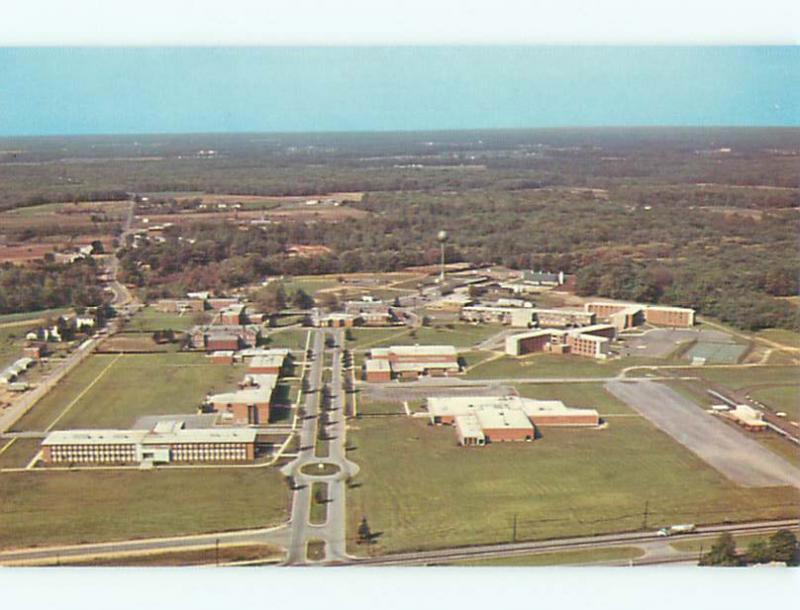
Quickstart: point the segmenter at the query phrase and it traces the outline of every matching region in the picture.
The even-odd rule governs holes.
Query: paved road
[[[342,331],[313,330],[313,358],[308,376],[310,392],[306,395],[305,406],[306,416],[300,432],[300,450],[296,459],[282,469],[283,474],[294,478],[296,488],[293,495],[291,522],[291,535],[286,564],[306,564],[306,546],[309,540],[321,540],[325,542],[325,562],[346,560],[346,480],[357,472],[357,466],[347,460],[345,453],[346,427],[344,412],[344,395],[342,387],[342,348],[344,340]],[[324,344],[326,335],[335,337],[335,347],[328,348],[332,356],[330,392],[332,409],[329,414],[328,437],[328,458],[316,458],[314,449],[319,423],[319,403],[326,349]],[[326,482],[328,486],[327,519],[326,524],[316,525],[308,522],[312,498],[311,489],[314,481]],[[309,476],[301,472],[302,465],[322,462],[335,463],[340,469],[337,474],[321,477]]]
[[[733,427],[728,425],[665,385],[648,380],[611,381],[606,387],[609,391],[735,483],[745,486],[758,487],[788,485],[800,488],[800,470]]]

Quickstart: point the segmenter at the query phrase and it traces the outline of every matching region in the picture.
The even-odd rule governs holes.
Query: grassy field
[[[515,514],[519,540],[633,530],[641,527],[646,503],[649,529],[680,522],[712,523],[730,520],[800,515],[800,491],[786,487],[754,489],[737,487],[642,418],[618,418],[606,429],[548,429],[546,435],[532,444],[507,443],[471,450],[458,447],[453,429],[431,425],[408,418],[365,418],[355,423],[348,437],[357,450],[350,455],[362,468],[355,480],[361,486],[348,490],[348,536],[352,550],[359,520],[366,515],[373,532],[379,532],[375,552],[382,552],[510,541]]]
[[[29,411],[13,428],[20,430],[45,430],[69,406],[69,410],[57,423],[55,429],[124,427],[132,425],[136,418],[145,415],[195,412],[207,393],[220,392],[232,389],[242,376],[243,368],[211,364],[202,354],[143,354],[139,355],[94,355],[88,358]]]
[[[800,348],[800,333],[796,333],[788,330],[780,329],[767,329],[755,333],[755,336],[762,338],[791,347]]]
[[[521,396],[544,400],[561,400],[569,407],[595,408],[601,416],[612,415],[636,415],[632,410],[605,390],[603,383],[585,383],[563,384],[545,383],[547,384],[518,384],[516,388]]]
[[[291,295],[298,290],[302,289],[311,296],[315,296],[318,291],[339,286],[339,282],[334,278],[324,278],[299,276],[289,279],[283,281],[284,288],[287,294]]]
[[[24,468],[36,455],[40,449],[41,439],[21,438],[16,438],[0,452],[0,468]]]
[[[386,401],[376,401],[368,397],[361,393],[358,394],[358,413],[367,415],[374,414],[391,414],[404,415],[405,411],[402,402]]]
[[[522,358],[517,358],[506,356],[480,364],[466,373],[465,377],[480,379],[484,378],[559,377],[612,377],[618,374],[625,367],[633,366],[659,364],[657,359],[628,358],[612,360],[605,362],[579,356],[539,353]]]
[[[426,344],[430,345],[441,344],[452,345],[458,348],[470,347],[503,330],[501,325],[474,325],[462,323],[454,323],[450,325],[423,327],[413,330],[409,330],[403,335],[390,338],[373,345],[375,347],[394,345],[403,345]]]
[[[39,310],[37,311],[0,315],[0,326],[13,323],[25,321],[33,321],[46,318],[60,316],[73,310],[66,308],[55,308],[53,309]]]
[[[5,548],[106,541],[262,527],[279,523],[287,519],[288,489],[277,471],[264,469],[205,469],[173,471],[89,471],[0,473],[0,545]]]
[[[164,330],[171,329],[177,331],[185,331],[195,326],[195,314],[191,312],[183,314],[161,312],[152,307],[146,307],[134,315],[126,326],[126,330],[130,331],[145,332],[152,332],[158,330]]]
[[[174,551],[157,553],[137,554],[81,561],[38,563],[36,565],[89,567],[176,567],[211,565],[244,562],[262,563],[279,562],[284,558],[285,554],[281,549],[268,544],[239,544],[229,545],[220,545],[218,554],[215,546],[185,551]]]
[[[287,329],[289,330],[274,331],[267,334],[266,347],[280,347],[292,349],[305,349],[307,337],[309,330],[305,329]]]
[[[311,501],[309,517],[309,523],[316,525],[321,525],[325,523],[327,519],[327,501],[328,485],[324,482],[315,482],[312,484],[311,497]]]
[[[461,352],[459,355],[463,362],[465,368],[473,367],[495,355],[491,352],[476,350],[470,350],[472,351]]]
[[[352,338],[346,341],[346,347],[351,350],[356,349],[368,348],[374,346],[382,345],[393,337],[398,337],[398,340],[407,335],[409,331],[406,327],[394,327],[390,328],[356,328],[350,329],[349,334]]]
[[[775,411],[782,411],[787,413],[788,417],[794,421],[800,420],[800,385],[792,386],[780,386],[758,389],[751,392],[752,397]]]
[[[12,326],[8,327],[0,327],[0,369],[4,368],[22,355],[24,337],[26,330],[26,326]]]
[[[448,565],[453,565],[479,567],[504,567],[545,566],[581,564],[604,561],[636,559],[644,555],[644,551],[636,547],[609,547],[587,550],[567,551],[485,559],[458,561]]]

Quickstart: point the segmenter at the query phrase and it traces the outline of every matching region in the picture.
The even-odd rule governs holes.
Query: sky
[[[566,46],[466,47],[357,47],[179,48],[0,48],[0,136],[127,133],[364,131],[581,126],[710,125],[800,125],[800,47],[570,47]]]

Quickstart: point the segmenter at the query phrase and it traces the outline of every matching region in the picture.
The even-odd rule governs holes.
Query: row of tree
[[[702,556],[699,562],[701,566],[725,566],[730,567],[777,562],[792,566],[800,565],[800,547],[794,533],[789,530],[783,529],[778,531],[767,540],[759,539],[750,543],[745,552],[741,553],[737,550],[735,539],[730,533],[723,533],[715,542],[709,551]]]

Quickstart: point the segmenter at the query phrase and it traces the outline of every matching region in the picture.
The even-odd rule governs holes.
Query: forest
[[[363,200],[346,204],[365,212],[362,217],[344,221],[283,219],[280,223],[261,226],[195,222],[170,226],[163,243],[152,241],[136,248],[124,243],[120,253],[123,280],[141,286],[148,298],[195,288],[230,289],[268,276],[393,270],[437,261],[436,231],[449,231],[448,260],[562,271],[575,274],[579,293],[688,306],[743,329],[779,327],[799,329],[798,308],[789,297],[798,295],[800,210],[800,129],[687,129],[525,130],[388,134],[244,134],[237,136],[146,136],[135,139],[94,138],[63,141],[20,140],[12,143],[22,152],[0,161],[0,179],[8,178],[9,187],[0,196],[0,206],[15,207],[82,196],[103,199],[149,195],[154,200],[179,194],[218,193],[245,195],[317,195],[336,191],[365,192]],[[327,246],[332,253],[314,257],[288,256],[287,247],[298,244]],[[213,160],[197,152],[215,149]]]

